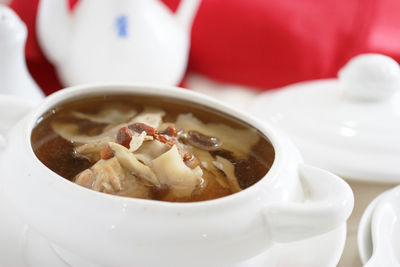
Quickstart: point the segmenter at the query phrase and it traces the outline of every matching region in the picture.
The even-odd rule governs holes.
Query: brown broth
[[[50,169],[66,179],[71,180],[79,173],[93,165],[87,159],[74,156],[73,143],[64,139],[54,132],[50,123],[55,120],[78,123],[80,133],[90,135],[97,135],[106,125],[85,120],[77,120],[67,115],[72,111],[76,111],[88,113],[98,113],[104,105],[115,105],[120,109],[126,107],[133,107],[140,112],[144,105],[157,107],[165,110],[167,115],[163,117],[166,122],[174,122],[177,116],[182,113],[191,113],[205,123],[214,122],[226,124],[234,128],[254,129],[246,123],[234,118],[229,115],[195,103],[185,102],[173,98],[124,95],[106,95],[106,96],[86,98],[60,104],[42,115],[38,120],[31,137],[32,147],[38,159]],[[247,159],[236,159],[229,151],[217,150],[210,153],[213,157],[220,156],[230,161],[235,166],[235,174],[242,189],[247,188],[260,180],[270,169],[274,160],[275,153],[273,147],[267,138],[257,131],[260,138],[258,143],[254,145]],[[183,202],[190,201],[199,201],[213,199],[232,194],[229,190],[220,186],[218,182],[208,179],[205,188],[200,191],[195,191],[190,198],[176,199],[164,198],[162,192],[155,192],[152,199]]]

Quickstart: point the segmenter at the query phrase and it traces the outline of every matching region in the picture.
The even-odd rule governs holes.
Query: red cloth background
[[[188,69],[205,75],[216,80],[253,86],[265,89],[273,88],[300,81],[320,78],[335,77],[338,70],[352,56],[366,52],[381,52],[400,61],[400,0],[304,0],[300,1],[264,0],[203,0],[194,23],[192,33],[192,43]],[[62,88],[53,67],[49,64],[40,50],[35,34],[35,19],[38,0],[14,0],[10,5],[17,12],[27,25],[29,30],[26,52],[29,70],[43,90],[48,94]],[[162,1],[174,11],[178,5],[180,0],[164,0]],[[69,0],[72,9],[77,0]]]

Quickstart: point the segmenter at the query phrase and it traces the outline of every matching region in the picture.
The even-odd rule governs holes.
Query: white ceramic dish
[[[15,213],[12,206],[8,204],[8,200],[5,198],[4,194],[0,193],[0,212],[1,216],[0,225],[0,266],[9,267],[41,267],[45,266],[60,267],[66,267],[68,266],[54,251],[50,244],[50,242],[28,227]],[[332,267],[336,266],[343,251],[346,237],[346,226],[343,225],[338,228],[325,234],[312,238],[287,244],[282,244],[275,246],[265,253],[258,256],[243,263],[234,265],[231,267],[258,267],[262,266],[279,267],[306,267],[315,266]],[[21,99],[7,96],[0,96],[0,109],[11,111],[13,115],[20,114],[12,118],[4,116],[0,116],[0,127],[4,133],[12,127],[19,119],[19,118],[27,113],[33,105]],[[88,266],[78,266],[81,267],[90,267]],[[290,255],[293,257],[286,257]]]
[[[400,89],[400,68],[394,60],[380,55],[362,55],[351,60],[339,73],[339,79],[329,79],[306,82],[290,85],[277,91],[266,92],[258,96],[248,107],[249,112],[261,119],[274,125],[287,133],[290,138],[303,154],[305,162],[328,170],[346,179],[392,183],[400,183],[400,165],[397,161],[400,157],[400,146],[398,141],[400,134]]]
[[[343,224],[351,212],[354,200],[350,188],[343,180],[323,170],[303,165],[297,151],[283,135],[279,135],[267,126],[248,116],[207,97],[175,88],[145,85],[94,85],[77,87],[59,92],[46,99],[43,104],[21,121],[10,131],[8,143],[1,156],[2,185],[8,198],[15,204],[16,210],[31,227],[50,240],[59,253],[70,263],[75,262],[76,254],[85,259],[107,265],[128,266],[134,263],[157,266],[162,262],[164,266],[231,264],[250,258],[264,251],[276,242],[288,242],[309,238],[332,230]],[[61,102],[82,97],[109,94],[110,91],[125,94],[142,94],[176,98],[197,103],[225,112],[254,126],[270,139],[275,149],[275,161],[269,173],[258,183],[239,193],[215,200],[195,203],[173,203],[117,197],[92,191],[65,180],[52,172],[36,159],[30,146],[30,133],[38,118],[46,111]],[[12,157],[18,153],[18,161]],[[93,207],[102,207],[101,212]]]
[[[361,220],[358,235],[358,243],[361,259],[364,264],[369,267],[390,266],[400,266],[400,218],[400,186],[380,194],[367,208]]]

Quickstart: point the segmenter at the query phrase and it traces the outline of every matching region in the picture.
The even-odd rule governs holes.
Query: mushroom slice
[[[132,153],[130,153],[128,149],[123,146],[113,142],[110,142],[109,145],[111,149],[114,153],[115,158],[117,158],[122,167],[126,168],[131,173],[136,176],[140,177],[146,180],[155,185],[159,185],[160,183],[153,171],[150,168],[139,161],[137,159]]]
[[[233,164],[228,160],[222,157],[218,156],[217,156],[215,161],[213,161],[214,166],[225,173],[227,180],[232,191],[233,192],[238,192],[242,190],[239,185],[237,179],[235,175],[235,168]]]
[[[151,163],[152,168],[156,174],[159,179],[161,184],[165,184],[171,186],[171,190],[177,197],[181,197],[190,196],[195,188],[203,183],[203,177],[202,179],[203,172],[199,166],[193,169],[191,169],[185,165],[181,156],[178,151],[177,147],[174,145],[171,149],[153,160]]]

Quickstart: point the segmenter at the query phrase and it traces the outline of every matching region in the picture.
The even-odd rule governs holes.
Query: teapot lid
[[[275,125],[287,133],[302,152],[306,162],[331,171],[345,178],[359,180],[379,182],[400,183],[400,68],[396,61],[388,57],[377,54],[363,54],[352,59],[338,72],[338,79],[319,80],[291,85],[282,90],[263,93],[250,104],[249,111],[254,115]]]

